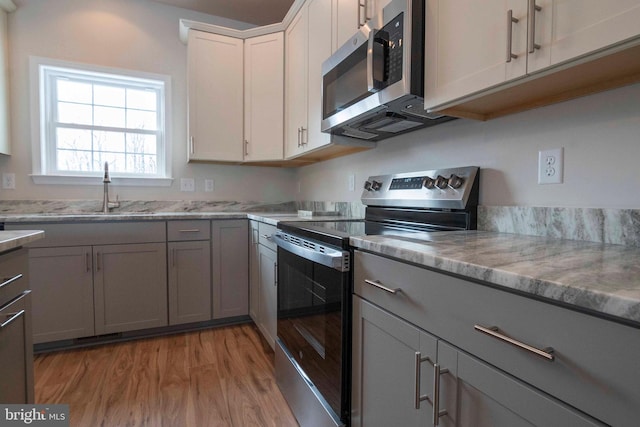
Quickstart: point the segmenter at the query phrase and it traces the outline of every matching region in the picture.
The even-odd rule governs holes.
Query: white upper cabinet
[[[308,0],[308,36],[309,40],[308,53],[308,125],[308,133],[305,140],[305,149],[310,150],[329,144],[332,140],[329,134],[321,132],[322,110],[322,64],[332,53],[332,12],[331,3],[325,0]]]
[[[547,8],[543,7],[539,13],[546,15],[541,18],[550,28],[548,42],[550,46],[549,63],[553,65],[635,38],[640,35],[640,0],[573,0],[553,1],[547,0]]]
[[[426,10],[425,107],[432,107],[524,75],[526,71],[526,40],[527,34],[526,9],[526,0],[488,0],[480,2],[471,0],[427,0]],[[518,22],[507,22],[509,12]],[[514,56],[507,60],[507,50]]]
[[[244,74],[243,59],[243,40],[194,30],[190,30],[188,44],[188,73],[189,161],[216,161],[239,162],[243,160],[243,78]]]
[[[307,46],[308,36],[308,9],[304,6],[296,16],[285,32],[285,157],[289,158],[301,154],[304,150],[304,140],[308,131],[307,116],[307,106],[308,50]]]
[[[608,74],[601,75],[603,67],[595,64],[588,71],[575,68],[572,75],[565,75],[563,84],[556,75],[554,82],[552,74],[612,53],[611,48],[626,42],[640,41],[640,2],[636,0],[614,0],[608,1],[586,0],[487,0],[480,2],[472,0],[426,0],[425,108],[431,110],[465,108],[469,111],[480,104],[459,106],[481,96],[493,94],[540,77],[550,78],[537,86],[532,85],[524,91],[512,91],[501,99],[494,97],[491,101],[497,101],[504,109],[510,103],[525,102],[545,95],[549,100],[557,98],[558,93],[571,91],[573,97],[588,92],[588,86],[595,87],[603,81],[621,77],[616,65],[603,64]],[[530,105],[544,105],[537,100]]]
[[[283,160],[284,121],[284,37],[282,32],[245,39],[244,53],[245,57],[244,126],[245,152],[244,150],[244,161],[266,161]]]

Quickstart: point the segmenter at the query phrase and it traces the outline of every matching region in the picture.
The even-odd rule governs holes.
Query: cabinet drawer
[[[579,409],[609,424],[624,426],[640,416],[640,371],[635,360],[640,351],[640,329],[607,320],[444,274],[356,250],[355,258],[354,289],[355,293],[468,352]],[[476,325],[488,328],[497,327],[499,333],[538,349],[553,348],[553,360],[548,360],[527,350],[476,330]],[[397,292],[394,295],[364,281],[377,283]]]
[[[268,247],[274,250],[277,250],[277,246],[273,240],[271,236],[277,231],[277,227],[272,225],[260,222],[259,225],[259,243]]]
[[[115,244],[166,242],[166,226],[164,221],[151,221],[119,222],[89,222],[67,223],[32,223],[6,224],[5,229],[10,230],[18,230],[22,229],[45,230],[45,238],[29,244],[28,247],[44,247],[77,246]]]
[[[186,220],[184,221],[169,221],[167,224],[167,237],[168,241],[183,241],[206,240],[210,239],[210,220]]]
[[[28,278],[28,261],[26,249],[19,249],[14,251],[8,252],[0,255],[0,306],[4,305],[27,289]]]

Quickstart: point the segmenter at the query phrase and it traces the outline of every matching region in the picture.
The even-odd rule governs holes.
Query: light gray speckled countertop
[[[640,248],[634,247],[562,239],[483,231],[435,232],[429,236],[434,241],[426,242],[398,237],[382,236],[351,237],[351,245],[365,250],[507,288],[582,308],[594,313],[600,313],[636,323],[640,328]]]
[[[34,241],[44,238],[44,232],[40,230],[16,230],[14,231],[0,231],[0,252],[3,252],[20,247]]]
[[[48,214],[44,213],[10,214],[0,215],[0,222],[13,223],[71,222],[112,222],[116,221],[173,220],[216,219],[251,219],[274,225],[281,221],[310,221],[333,220],[349,220],[358,218],[339,216],[299,216],[294,212],[254,212],[250,213],[244,212],[158,212],[150,213],[111,213],[107,214],[95,213],[62,213]]]

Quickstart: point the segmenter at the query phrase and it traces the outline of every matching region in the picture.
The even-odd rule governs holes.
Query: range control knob
[[[423,186],[428,189],[432,189],[435,188],[435,181],[434,179],[430,177],[427,177],[424,179]]]
[[[440,175],[439,174],[435,180],[435,186],[440,189],[443,189],[447,187],[448,183],[448,179]]]
[[[369,191],[371,191],[372,185],[373,184],[369,181],[365,181],[364,186],[364,190]]]
[[[459,188],[463,185],[464,181],[464,179],[454,174],[452,174],[449,179],[448,181],[448,185],[454,189],[458,189]]]
[[[378,181],[373,180],[371,184],[371,187],[373,191],[377,191],[381,189],[382,187],[382,183]]]

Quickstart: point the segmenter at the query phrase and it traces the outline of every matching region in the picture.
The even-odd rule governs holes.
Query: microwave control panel
[[[388,76],[387,85],[391,85],[401,80],[402,80],[403,68],[403,48],[404,16],[404,12],[396,16],[396,17],[383,27],[382,31],[388,34],[388,53],[387,60],[385,65],[388,71]]]

